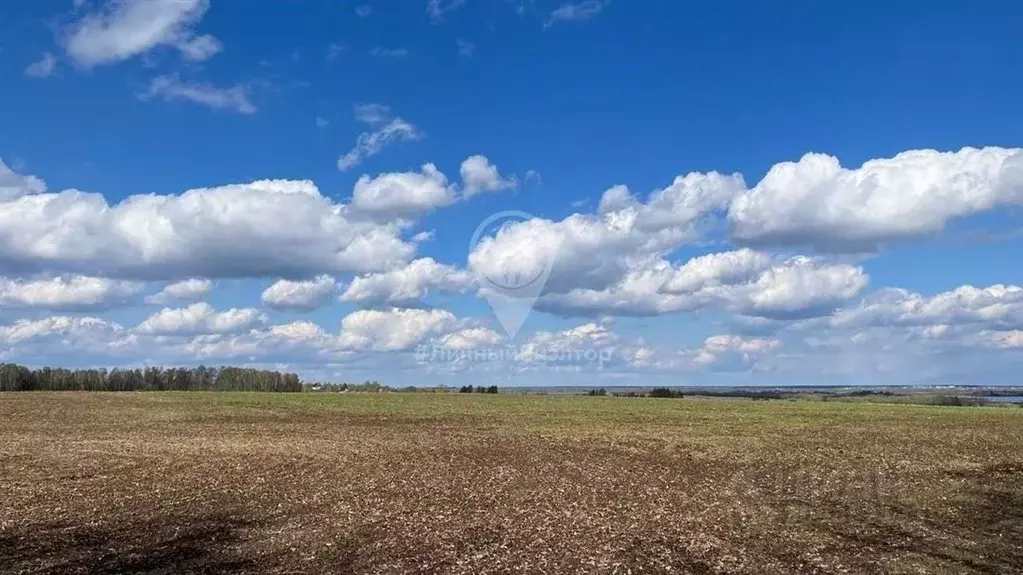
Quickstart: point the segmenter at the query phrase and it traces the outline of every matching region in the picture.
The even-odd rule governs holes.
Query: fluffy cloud
[[[209,6],[209,0],[110,0],[98,11],[89,13],[70,27],[64,40],[68,55],[78,63],[86,67],[118,62],[143,54],[159,46],[169,46],[177,49],[189,60],[205,60],[220,50],[220,43],[210,35],[197,36],[193,28],[201,20]]]
[[[78,276],[70,276],[30,280],[20,279],[12,280],[0,277],[0,306],[23,307],[56,310],[84,309],[108,306],[123,300],[127,296],[133,295],[142,289],[143,285],[137,282],[118,281],[105,278]]]
[[[420,300],[432,291],[462,292],[470,288],[475,281],[471,273],[437,262],[431,258],[421,258],[411,262],[405,267],[381,273],[364,275],[354,278],[341,297],[341,301],[398,306],[411,304]]]
[[[837,158],[821,154],[807,154],[797,162],[776,164],[755,187],[738,195],[730,205],[729,216],[737,240],[761,244],[811,245],[824,250],[850,250],[871,249],[881,243],[938,233],[951,220],[1004,206],[1023,204],[1023,150],[991,147],[982,149],[964,148],[956,153],[919,150],[903,152],[892,158],[871,160],[854,170],[844,169]]]
[[[307,311],[320,307],[328,302],[335,289],[335,279],[329,275],[324,274],[308,281],[292,281],[281,279],[262,292],[261,297],[262,303],[268,307],[277,309]]]
[[[517,183],[514,177],[504,178],[485,156],[475,155],[466,159],[460,166],[460,175],[462,179],[462,193],[458,194],[457,186],[449,183],[447,177],[432,163],[424,164],[419,172],[400,172],[384,173],[374,177],[363,175],[354,186],[352,208],[374,219],[388,221],[399,219],[414,219],[430,211],[453,204],[458,201],[468,199],[482,192],[491,192],[514,187]],[[378,121],[380,115],[387,113],[386,107],[379,107],[375,105],[364,105],[358,112],[369,121]]]
[[[601,196],[597,214],[576,213],[560,221],[534,219],[505,227],[496,236],[482,240],[470,256],[470,264],[490,277],[510,272],[525,274],[553,263],[548,289],[558,293],[571,286],[598,290],[619,280],[641,259],[663,255],[685,243],[695,241],[722,223],[724,213],[737,241],[764,244],[808,244],[823,250],[875,247],[878,243],[938,232],[948,220],[1023,202],[1023,150],[998,148],[964,149],[958,152],[908,151],[890,159],[872,160],[857,170],[842,169],[836,158],[810,153],[797,163],[779,163],[751,190],[739,174],[695,173],[677,177],[670,186],[652,193],[644,202],[624,186],[613,186]]]
[[[741,176],[712,173],[680,176],[668,187],[651,194],[646,203],[640,201],[623,186],[606,191],[599,214],[574,214],[560,221],[535,218],[506,225],[495,234],[481,239],[469,255],[470,268],[492,279],[513,273],[523,277],[534,277],[537,271],[552,266],[546,289],[551,292],[564,292],[574,288],[602,289],[622,279],[638,260],[664,254],[686,242],[697,240],[707,224],[708,215],[725,208],[732,197],[744,187]]]
[[[555,332],[545,331],[537,332],[527,342],[526,346],[539,347],[555,350],[563,350],[572,349],[582,346],[598,346],[602,347],[613,344],[619,338],[606,325],[599,323],[588,323],[572,328]]]
[[[147,335],[189,335],[227,333],[242,331],[266,321],[266,316],[257,310],[250,308],[234,308],[218,313],[208,303],[200,302],[184,308],[165,308],[146,319],[133,330],[135,333]]]
[[[247,86],[237,85],[226,87],[220,87],[208,82],[184,82],[175,74],[155,77],[152,81],[147,91],[139,95],[143,99],[160,98],[167,101],[183,100],[216,109],[222,109],[234,111],[243,114],[253,114],[258,110],[249,98],[249,90]]]
[[[709,308],[719,309],[748,316],[771,318],[790,318],[829,314],[842,303],[858,295],[867,286],[868,278],[861,268],[845,264],[834,264],[799,256],[777,261],[747,250],[697,257],[678,267],[660,259],[651,259],[637,262],[620,280],[602,289],[574,289],[564,293],[550,293],[541,297],[539,308],[565,315],[583,314],[653,315]]]
[[[402,353],[427,343],[436,352],[419,368],[501,370],[508,372],[545,368],[584,371],[598,365],[615,377],[639,371],[667,378],[667,371],[699,372],[709,381],[726,372],[781,370],[807,377],[887,374],[871,384],[910,374],[910,381],[940,381],[944,377],[1009,355],[1000,365],[1017,365],[1023,327],[1023,288],[1014,285],[964,286],[934,296],[887,288],[862,297],[870,280],[862,268],[826,254],[810,257],[742,247],[683,259],[677,254],[728,236],[753,244],[808,244],[821,250],[847,250],[936,232],[950,220],[1020,203],[1019,151],[991,148],[950,153],[911,152],[846,171],[826,156],[807,156],[798,162],[778,165],[752,190],[738,174],[697,173],[676,177],[669,186],[642,197],[619,185],[606,190],[593,213],[577,213],[560,220],[511,221],[472,248],[467,270],[415,254],[432,233],[412,226],[429,211],[514,184],[483,156],[468,157],[460,166],[460,182],[453,183],[431,163],[417,171],[360,177],[347,204],[331,201],[310,181],[271,180],[191,190],[175,195],[139,194],[111,204],[101,195],[72,190],[49,194],[42,179],[18,174],[0,161],[0,273],[14,279],[0,279],[0,306],[7,325],[0,325],[0,356],[35,364],[70,350],[130,361],[178,362],[211,360],[328,362],[371,361],[407,365],[413,354]],[[417,308],[433,293],[473,293],[478,272],[494,278],[516,272],[528,276],[550,264],[553,268],[537,309],[565,316],[652,315],[705,311],[734,330],[682,349],[666,350],[663,341],[627,341],[601,322],[534,334],[519,348],[493,330],[442,310]],[[207,304],[160,310],[131,330],[103,319],[59,316],[16,320],[23,308],[73,309],[108,306],[137,294],[141,281],[175,282],[145,300],[163,305],[202,298],[219,278],[283,278],[262,293],[264,306],[282,309],[313,309],[325,303],[348,273],[341,300],[369,307],[344,317],[336,334],[308,321],[272,326],[258,309],[215,310]],[[386,106],[364,104],[356,109],[357,119],[377,130],[394,119]],[[472,356],[473,349],[499,350],[494,358]],[[439,242],[459,231],[439,228]],[[382,357],[368,351],[399,352]]]
[[[407,350],[423,341],[428,337],[455,330],[461,322],[449,311],[437,309],[430,310],[393,308],[386,310],[359,310],[344,317],[341,322],[340,344],[347,348],[358,350],[390,351]]]
[[[0,203],[13,201],[23,196],[33,194],[43,194],[46,190],[45,183],[40,179],[30,175],[23,175],[15,172],[0,159]]]
[[[463,181],[464,190],[463,194],[467,198],[482,192],[492,192],[516,187],[518,181],[513,177],[505,178],[501,176],[497,168],[483,155],[473,155],[464,160],[460,167],[460,175]]]
[[[518,350],[514,359],[527,365],[540,363],[579,367],[584,365],[594,368],[602,368],[613,359],[620,338],[610,330],[608,326],[601,323],[587,323],[574,328],[558,331],[540,331],[531,336]]]
[[[701,371],[705,373],[743,371],[760,369],[763,358],[783,347],[783,342],[776,338],[766,338],[748,337],[730,334],[708,336],[700,347],[671,350],[643,345],[634,346],[625,348],[622,353],[628,366],[644,371],[679,372]]]
[[[351,358],[353,352],[341,348],[337,336],[310,322],[303,321],[252,329],[241,328],[217,333],[190,333],[184,330],[159,334],[139,333],[139,329],[129,330],[118,324],[93,317],[54,316],[37,320],[20,320],[8,325],[0,325],[0,360],[38,358],[38,363],[51,364],[55,353],[66,359],[72,357],[88,366],[98,360],[122,365],[126,359],[130,365],[142,358],[152,361],[174,363],[217,360],[222,361],[262,362],[277,361],[321,363]]]
[[[404,264],[415,252],[415,245],[401,240],[399,226],[354,218],[348,207],[329,201],[311,181],[273,180],[189,190],[180,195],[136,195],[110,206],[102,195],[72,190],[55,193],[39,193],[41,182],[29,180],[8,187],[6,174],[2,189],[7,200],[0,204],[0,272],[24,276],[24,272],[87,273],[111,277],[157,280],[172,280],[191,277],[289,277],[328,273],[385,271]]]
[[[465,351],[499,344],[504,340],[503,336],[488,328],[482,327],[469,328],[445,335],[439,340],[439,344],[442,348],[455,351]]]
[[[652,365],[657,354],[656,350],[652,348],[643,346],[639,346],[629,351],[626,355],[626,359],[629,364],[636,366],[644,367]]]
[[[385,221],[400,218],[414,218],[434,209],[452,204],[455,200],[454,190],[447,185],[447,177],[432,164],[425,164],[419,173],[413,172],[400,172],[386,173],[373,177],[366,175],[359,178],[354,187],[352,207],[360,212]]]
[[[772,318],[788,318],[829,313],[841,304],[859,295],[868,284],[868,277],[860,267],[846,264],[827,264],[805,257],[797,256],[767,270],[750,283],[734,285],[709,291],[717,298],[729,302],[726,308],[750,316]]]
[[[876,326],[944,326],[968,324],[981,324],[991,328],[1006,329],[1023,327],[1023,287],[1012,285],[995,285],[983,288],[967,285],[929,297],[900,289],[886,289],[872,294],[857,306],[840,310],[827,320],[831,327],[854,328]]]
[[[702,347],[696,354],[694,360],[699,365],[723,364],[728,362],[746,365],[753,361],[756,356],[779,349],[783,345],[780,340],[773,338],[749,338],[733,335],[717,335],[706,338]]]
[[[213,287],[213,283],[211,280],[202,278],[193,278],[173,283],[166,286],[159,292],[145,298],[145,302],[149,304],[168,304],[177,301],[186,301],[200,299],[209,293]]]
[[[118,324],[93,317],[54,316],[36,320],[22,319],[8,325],[0,325],[0,360],[12,359],[40,354],[51,361],[57,348],[75,349],[86,352],[105,353],[115,352],[126,344],[126,334],[124,328]]]
[[[304,320],[286,324],[271,326],[265,329],[253,329],[242,333],[208,334],[195,336],[180,346],[180,354],[197,360],[242,358],[251,359],[258,358],[263,360],[274,358],[304,361],[325,361],[342,357],[347,353],[340,349],[337,336],[328,333],[316,324]]]
[[[421,138],[422,134],[417,127],[399,117],[393,117],[389,107],[379,104],[360,104],[355,107],[355,119],[372,127],[371,131],[362,133],[357,137],[355,146],[349,151],[339,157],[337,164],[339,170],[345,171],[356,166],[364,159],[378,154],[384,146],[394,141],[413,141]]]
[[[662,287],[666,293],[691,293],[709,287],[749,280],[772,265],[772,258],[766,254],[747,249],[742,249],[734,251],[708,254],[691,259],[675,271]]]

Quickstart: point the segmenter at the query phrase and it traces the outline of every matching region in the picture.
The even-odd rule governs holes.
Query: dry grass
[[[352,395],[169,393],[30,393],[0,395],[0,571],[36,573],[98,572],[451,573],[813,573],[1009,573],[1023,570],[1023,409],[1011,407],[957,408],[846,403],[696,399],[677,400],[401,394]]]

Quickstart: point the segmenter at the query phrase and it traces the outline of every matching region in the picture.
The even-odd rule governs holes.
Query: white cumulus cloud
[[[341,350],[336,336],[328,333],[316,324],[306,321],[298,321],[290,323],[233,333],[204,334],[195,336],[180,346],[180,352],[184,355],[198,360],[250,358],[271,359],[281,359],[317,362],[319,363],[343,356],[346,352]]]
[[[965,285],[949,291],[927,296],[901,289],[893,288],[878,291],[864,299],[859,305],[839,310],[828,321],[832,327],[904,326],[926,326],[980,324],[993,328],[1023,328],[1023,287],[999,284],[983,288]]]
[[[200,299],[208,294],[213,288],[213,281],[203,278],[191,278],[189,279],[172,283],[164,287],[160,292],[146,297],[145,302],[149,304],[168,304],[177,301],[187,301]]]
[[[689,260],[675,271],[663,286],[667,293],[680,293],[695,292],[707,287],[739,282],[751,279],[774,263],[772,258],[766,254],[748,249],[741,249],[733,251],[707,254]]]
[[[701,256],[681,265],[672,264],[662,259],[640,260],[618,281],[601,289],[576,288],[563,293],[548,293],[539,302],[539,308],[566,315],[655,315],[712,308],[754,317],[791,318],[828,315],[843,303],[859,295],[868,284],[869,278],[860,267],[845,264],[831,263],[800,256],[769,262],[753,252],[741,251]]]
[[[504,340],[503,336],[493,330],[483,327],[476,327],[474,328],[468,328],[451,333],[444,336],[439,340],[439,344],[442,348],[455,351],[464,351],[492,346],[499,344]]]
[[[9,279],[0,277],[0,306],[35,308],[55,310],[70,309],[80,309],[109,306],[122,301],[127,297],[141,291],[143,284],[137,282],[119,281],[106,278],[81,276],[68,276],[39,279]]]
[[[207,303],[201,302],[182,308],[165,308],[155,313],[136,326],[133,331],[139,334],[150,335],[190,335],[228,333],[246,330],[256,325],[266,322],[267,317],[258,310],[250,308],[233,308],[219,313]]]
[[[440,207],[452,204],[455,200],[454,190],[448,185],[447,178],[432,164],[424,164],[419,172],[398,172],[386,173],[373,177],[366,175],[359,178],[354,187],[352,207],[362,213],[367,214],[379,219],[390,220],[398,218],[413,218]]]
[[[584,365],[591,367],[603,367],[602,363],[611,360],[619,342],[619,337],[605,324],[592,322],[560,331],[539,331],[532,335],[516,352],[515,361],[527,364],[547,363],[565,366]]]
[[[464,188],[463,193],[466,199],[482,192],[490,192],[513,188],[517,186],[517,180],[513,177],[503,178],[497,169],[484,155],[473,155],[464,160],[459,168]]]
[[[709,216],[724,209],[733,196],[744,187],[741,176],[712,173],[692,174],[677,177],[670,186],[652,193],[645,203],[631,195],[625,187],[613,188],[607,192],[613,199],[602,200],[602,210],[597,214],[574,214],[560,221],[535,218],[506,225],[495,234],[482,238],[469,255],[470,268],[492,279],[513,273],[523,277],[534,277],[537,270],[550,266],[551,270],[545,289],[555,293],[568,291],[575,288],[602,289],[620,280],[641,259],[660,256],[700,237]]]
[[[23,175],[14,171],[0,159],[0,203],[9,202],[13,201],[25,195],[38,194],[43,194],[46,190],[46,186],[43,180],[31,175]]]
[[[439,263],[431,258],[421,258],[412,261],[404,267],[381,273],[363,275],[353,279],[341,297],[341,301],[369,304],[386,304],[394,306],[408,305],[417,302],[432,291],[463,292],[469,289],[475,282],[471,273],[448,265]]]
[[[934,234],[941,231],[948,221],[1005,206],[1023,204],[1023,150],[991,147],[982,149],[964,148],[957,152],[914,150],[901,153],[892,158],[870,160],[857,169],[844,169],[837,158],[821,154],[807,154],[798,161],[776,164],[756,186],[739,194],[730,205],[729,214],[734,236],[740,241],[761,244],[810,245],[823,250],[854,250],[871,249],[882,243]]]
[[[733,361],[737,360],[742,364],[747,364],[757,356],[766,353],[782,348],[782,342],[775,338],[749,338],[737,335],[717,335],[706,338],[702,347],[696,354],[694,361],[700,365],[707,365],[724,362],[730,359]]]
[[[170,280],[193,277],[289,277],[331,273],[384,271],[405,264],[415,251],[415,245],[402,240],[398,225],[368,221],[351,216],[349,207],[331,202],[310,181],[270,180],[190,190],[178,195],[135,195],[110,206],[102,195],[72,190],[55,193],[38,193],[43,183],[22,180],[13,190],[28,188],[31,193],[11,192],[5,181],[11,177],[0,172],[0,190],[6,196],[0,206],[0,273],[19,276],[12,271],[90,274],[131,279]]]
[[[407,350],[424,341],[427,337],[439,335],[457,328],[461,322],[449,311],[437,309],[429,310],[392,308],[387,310],[359,310],[344,317],[341,322],[340,342],[342,346],[357,350],[392,351]]]
[[[335,289],[335,281],[333,277],[325,273],[311,280],[303,281],[279,280],[262,292],[261,297],[262,303],[268,307],[276,309],[309,311],[325,305],[329,300]]]
[[[6,346],[14,346],[35,340],[46,340],[57,337],[75,342],[90,348],[97,342],[105,342],[123,333],[123,327],[115,323],[93,317],[53,316],[36,320],[22,319],[8,325],[0,325],[0,342]]]

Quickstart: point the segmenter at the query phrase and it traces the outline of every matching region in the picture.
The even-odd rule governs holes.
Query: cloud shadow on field
[[[273,557],[244,555],[239,549],[244,530],[253,527],[253,523],[215,514],[190,516],[159,516],[123,522],[111,520],[91,525],[84,521],[78,524],[50,523],[25,525],[19,530],[0,531],[0,562],[8,572],[63,573],[235,573],[256,571],[273,561]]]
[[[873,512],[868,516],[844,508],[839,511],[839,521],[830,522],[827,530],[852,550],[867,548],[874,549],[880,555],[925,557],[944,568],[954,567],[957,572],[998,573],[1016,572],[1023,564],[1023,465],[1001,464],[976,470],[953,472],[952,477],[967,480],[971,487],[956,497],[960,500],[956,514],[937,514],[928,512],[919,505],[893,504],[885,506],[884,513]]]

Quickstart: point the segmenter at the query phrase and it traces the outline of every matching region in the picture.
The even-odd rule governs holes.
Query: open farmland
[[[67,393],[0,393],[0,571],[35,573],[95,572],[464,573],[505,572],[682,573],[893,572],[1004,573],[1023,570],[1023,409],[1016,407],[945,407],[833,402],[424,394]]]

